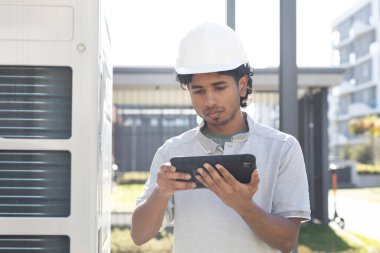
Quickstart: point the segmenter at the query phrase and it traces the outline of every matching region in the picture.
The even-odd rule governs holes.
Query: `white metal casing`
[[[17,218],[7,217],[0,217],[0,235],[67,235],[70,239],[70,253],[110,252],[110,193],[112,156],[111,152],[112,106],[112,68],[109,62],[109,54],[110,42],[103,12],[100,1],[84,0],[0,0],[0,65],[43,66],[68,66],[72,68],[72,136],[68,139],[56,140],[42,139],[0,139],[0,150],[65,150],[71,152],[71,178],[70,213],[68,217]]]

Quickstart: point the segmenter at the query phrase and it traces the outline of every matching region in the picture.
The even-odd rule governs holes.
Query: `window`
[[[372,62],[373,61],[369,60],[354,67],[354,79],[356,80],[356,84],[360,84],[368,82],[372,80]]]
[[[340,121],[338,124],[338,133],[343,134],[345,136],[349,136],[348,123],[348,121]]]
[[[48,139],[67,139],[71,137],[72,95],[72,69],[69,67],[48,67],[26,66],[0,66],[0,137],[7,138]]]
[[[353,49],[352,50],[352,45],[350,42],[350,44],[343,46],[340,51],[340,64],[342,64],[349,63],[350,55],[351,54]]]
[[[371,45],[375,40],[375,32],[373,31],[369,33],[367,33],[359,38],[354,42],[354,50],[357,57],[358,58],[362,57],[369,54]]]
[[[377,88],[375,87],[373,87],[369,89],[369,103],[368,103],[371,108],[377,108],[378,105],[376,97],[377,92]]]
[[[351,81],[353,78],[353,68],[347,68],[345,71],[344,76],[344,80],[351,83]]]
[[[340,41],[344,41],[345,39],[349,38],[349,33],[351,26],[352,22],[352,18],[349,18],[340,23],[337,30],[339,31],[339,35]]]
[[[357,21],[362,22],[366,24],[370,24],[371,14],[372,16],[371,8],[371,4],[369,4],[365,6],[357,12],[355,13],[353,17],[354,21]]]
[[[353,93],[353,103],[364,103],[368,105],[369,107],[374,108],[377,106],[376,99],[376,87],[372,87],[370,88],[364,89]]]
[[[339,107],[338,114],[347,114],[348,112],[348,107],[351,102],[351,95],[349,94],[348,94],[341,96],[339,99],[339,105],[338,105]]]

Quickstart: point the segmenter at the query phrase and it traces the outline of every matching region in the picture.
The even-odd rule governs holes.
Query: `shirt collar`
[[[201,131],[202,128],[205,124],[203,119],[202,122],[198,125],[196,133],[197,140],[200,145],[205,152],[210,154],[211,153],[215,153],[218,149],[218,144],[216,143],[212,140],[206,137]],[[244,113],[247,119],[249,131],[248,132],[236,134],[237,135],[232,136],[231,141],[233,143],[243,142],[247,141],[250,135],[250,133],[254,128],[255,123],[251,117],[245,113]]]
[[[211,154],[209,153],[214,153],[217,151],[218,145],[217,143],[216,143],[212,140],[208,138],[203,134],[201,130],[205,124],[203,119],[202,121],[198,126],[196,134],[197,140],[200,145],[206,153]]]

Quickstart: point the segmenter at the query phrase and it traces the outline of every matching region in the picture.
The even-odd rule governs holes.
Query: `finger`
[[[226,168],[219,164],[218,164],[215,166],[219,173],[221,174],[225,181],[226,182],[231,185],[232,184],[234,184],[238,182],[234,177]]]
[[[252,172],[250,184],[255,186],[259,186],[258,185],[260,181],[259,175],[258,173],[258,169],[256,169]]]
[[[196,175],[195,178],[196,176],[197,180],[201,182],[204,186],[208,188],[208,187],[207,183],[206,183],[201,175]]]
[[[203,169],[198,169],[198,171],[206,182],[209,188],[212,188],[216,186],[222,187],[224,182],[224,180],[214,167],[207,163],[203,165]]]
[[[157,183],[162,187],[168,188],[175,191],[180,190],[192,189],[196,187],[196,184],[193,182],[178,181],[176,180],[165,178],[161,178]]]
[[[196,184],[194,182],[190,182],[176,181],[172,180],[170,183],[170,187],[175,190],[185,190],[192,189],[196,187]]]
[[[163,165],[160,167],[160,171],[158,174],[159,176],[170,179],[174,179],[189,180],[191,179],[191,175],[187,173],[179,172],[175,172],[176,168],[173,166],[167,165]]]
[[[203,166],[204,168],[208,173],[214,180],[218,178],[222,178],[222,177],[216,169],[211,165],[207,163],[206,162]]]
[[[165,172],[175,172],[176,170],[176,168],[175,167],[170,165],[171,164],[163,164],[162,166],[161,164],[160,171]]]
[[[252,172],[251,177],[251,181],[255,180],[255,182],[256,180],[258,184],[259,180],[258,169],[256,169]]]
[[[209,175],[207,171],[203,168],[198,168],[197,171],[198,175],[196,177],[202,184],[208,188],[210,188],[214,183],[212,179]]]
[[[191,179],[191,175],[187,173],[177,172],[166,172],[162,173],[162,175],[164,178],[175,180],[189,180]]]

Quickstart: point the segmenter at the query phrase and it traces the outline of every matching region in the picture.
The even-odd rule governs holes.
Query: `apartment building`
[[[367,115],[380,114],[380,9],[380,0],[362,0],[335,20],[333,24],[333,36],[334,64],[346,70],[342,83],[334,89],[330,97],[330,127],[329,131],[330,137],[330,154],[337,156],[341,148],[348,144],[358,144],[367,141],[368,137],[364,136],[355,136],[349,132],[348,125],[350,119],[366,117]]]

